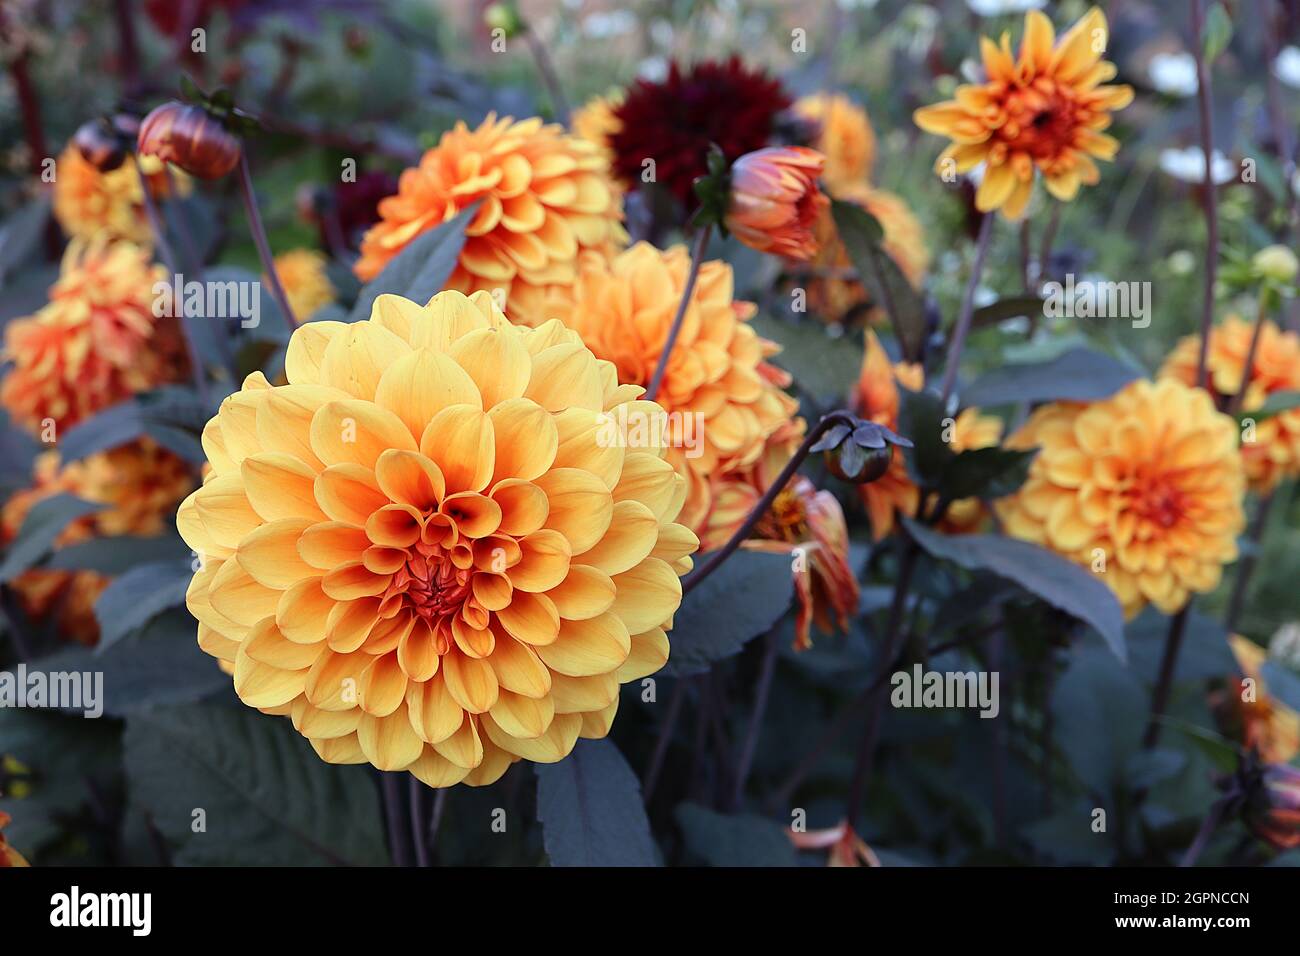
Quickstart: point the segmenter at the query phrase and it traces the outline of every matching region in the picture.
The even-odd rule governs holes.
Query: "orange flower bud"
[[[138,139],[138,150],[141,155],[155,155],[194,176],[204,179],[219,179],[233,170],[240,160],[242,147],[240,139],[201,107],[170,101],[152,110],[142,122]]]
[[[818,185],[825,159],[821,153],[805,147],[768,147],[741,156],[731,168],[731,194],[725,224],[741,241],[755,249],[800,261],[809,260],[818,250],[813,228],[820,213],[829,206],[829,201]]]

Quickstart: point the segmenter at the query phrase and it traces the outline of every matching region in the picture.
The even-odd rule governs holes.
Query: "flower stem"
[[[1235,416],[1240,412],[1245,400],[1264,324],[1267,320],[1268,304],[1270,296],[1269,290],[1266,285],[1261,291],[1258,303],[1257,314],[1248,350],[1244,359],[1239,387],[1229,402],[1227,410],[1228,414]]]
[[[656,399],[673,349],[678,337],[693,294],[709,239],[712,227],[711,223],[703,226],[698,233],[692,251],[690,266],[683,293],[646,393],[645,399],[652,401]]]
[[[247,157],[247,151],[242,150],[240,160],[240,181],[249,227],[271,287],[272,294],[284,318],[290,333],[296,328],[297,322],[277,274],[266,233],[258,207]]]
[[[410,844],[406,837],[403,824],[402,799],[400,789],[400,772],[380,772],[382,794],[390,848],[394,865],[404,867],[411,865]]]
[[[1179,652],[1186,630],[1187,621],[1192,603],[1190,599],[1171,619],[1164,647],[1157,681],[1153,691],[1151,715],[1142,740],[1142,748],[1149,751],[1157,745],[1161,728],[1161,720],[1167,709]]]
[[[827,414],[809,432],[802,443],[741,525],[724,545],[704,564],[683,581],[683,597],[696,587],[731,555],[749,535],[776,498],[797,471],[818,439],[834,424],[845,423],[852,427],[854,419],[847,411],[839,410]]]
[[[546,88],[557,120],[562,124],[568,126],[570,111],[567,99],[564,94],[557,74],[545,44],[530,26],[524,30],[523,37],[538,68],[539,73]]]
[[[433,802],[431,816],[428,824],[427,835],[427,848],[430,854],[432,853],[445,809],[448,796],[449,788],[439,788],[435,794]]]
[[[165,226],[151,191],[148,180],[137,156],[134,161],[141,191],[144,209],[159,253],[170,275],[169,280],[179,274],[179,266],[173,249],[166,236]],[[173,309],[179,316],[182,333],[191,367],[196,390],[201,403],[205,408],[209,407],[210,395],[205,368],[198,347],[194,324],[196,317],[186,315],[183,301],[172,303]]]
[[[776,662],[779,638],[776,627],[769,630],[761,664],[750,722],[738,757],[731,803],[731,810],[739,810],[743,797],[745,784],[752,764],[761,726],[767,705]]]
[[[653,795],[672,735],[685,699],[687,680],[683,678],[678,680],[668,704],[668,710],[664,718],[649,765],[643,779],[643,800],[648,805]]]
[[[1213,319],[1215,286],[1218,257],[1218,233],[1217,200],[1212,171],[1213,141],[1212,110],[1212,94],[1210,84],[1210,72],[1205,61],[1203,44],[1204,12],[1204,0],[1191,0],[1192,44],[1198,80],[1197,98],[1205,174],[1203,184],[1203,205],[1207,231],[1207,242],[1205,260],[1205,288],[1201,324],[1201,334],[1197,373],[1197,385],[1204,388],[1207,383],[1207,372],[1209,337]]]
[[[974,299],[989,248],[992,225],[995,213],[986,213],[980,227],[975,257],[964,293],[962,303],[949,348],[941,390],[941,401],[945,406],[955,386],[960,360],[971,323],[974,309]]]
[[[1243,557],[1238,567],[1235,581],[1224,623],[1225,630],[1234,633],[1244,607],[1250,579],[1257,561],[1257,551],[1264,534],[1275,495],[1273,491],[1261,496],[1255,516],[1248,533],[1248,540],[1251,545],[1250,552]]]
[[[1204,819],[1192,843],[1187,850],[1179,863],[1179,867],[1189,867],[1193,866],[1222,820],[1229,801],[1225,799],[1219,799],[1213,804]]]
[[[409,807],[415,859],[415,866],[426,867],[431,866],[427,840],[426,821],[424,815],[424,785],[413,775],[408,775]]]

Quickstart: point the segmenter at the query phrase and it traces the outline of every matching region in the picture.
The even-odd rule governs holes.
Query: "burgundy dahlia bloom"
[[[655,160],[655,179],[685,205],[693,207],[692,182],[707,171],[707,156],[710,144],[717,143],[728,162],[768,145],[777,116],[792,103],[778,81],[760,71],[747,69],[735,55],[727,61],[703,61],[685,70],[674,62],[663,82],[637,81],[629,89],[623,102],[613,111],[622,128],[610,137],[615,175],[634,188],[641,183],[645,159]]]

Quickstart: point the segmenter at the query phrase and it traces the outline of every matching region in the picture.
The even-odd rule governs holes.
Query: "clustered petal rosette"
[[[273,258],[275,269],[286,294],[290,308],[299,322],[305,321],[321,308],[336,301],[336,293],[327,270],[328,259],[319,251],[297,247]]]
[[[102,505],[102,509],[70,522],[55,540],[55,550],[94,538],[126,535],[147,536],[161,534],[179,502],[193,487],[190,469],[181,459],[144,437],[123,445],[64,465],[55,449],[43,453],[36,458],[32,485],[11,495],[0,510],[0,543],[6,546],[15,539],[33,505],[53,495],[63,493]],[[96,571],[38,568],[21,573],[10,584],[25,613],[33,619],[52,618],[61,636],[90,646],[98,642],[99,628],[93,605],[111,580]]]
[[[674,61],[663,81],[639,80],[628,89],[625,98],[613,111],[620,128],[608,137],[614,155],[613,172],[629,189],[641,186],[647,160],[654,160],[654,179],[685,206],[693,203],[693,181],[707,173],[710,147],[717,145],[728,164],[769,144],[778,115],[792,103],[778,81],[757,70],[749,70],[736,55],[726,61],[702,61],[686,69]]]
[[[227,400],[202,434],[212,473],[178,510],[178,528],[204,562],[187,593],[201,648],[221,661],[246,705],[289,717],[324,760],[408,771],[431,787],[492,782],[517,758],[554,763],[569,753],[578,737],[604,737],[616,712],[619,684],[654,673],[668,659],[667,631],[698,539],[675,521],[687,487],[664,457],[664,449],[604,440],[608,413],[662,414],[557,320],[534,329],[511,325],[487,294],[444,291],[422,306],[396,296],[380,295],[367,322],[312,322],[295,329],[286,352],[287,385],[272,387],[258,374]]]
[[[807,303],[810,313],[827,322],[852,322],[864,309],[872,323],[886,318],[877,303],[872,303],[865,285],[857,279],[842,276],[853,268],[853,263],[838,234],[832,214],[827,210],[819,217],[813,229],[818,251],[810,261],[811,273],[806,279],[801,278],[807,291]],[[884,233],[882,247],[913,286],[919,288],[930,264],[930,254],[921,224],[905,201],[895,194],[863,183],[838,188],[833,192],[836,199],[860,206],[880,222]]]
[[[823,179],[832,192],[862,184],[869,178],[876,153],[875,135],[865,111],[843,94],[819,93],[798,99],[792,113],[813,126],[815,134],[809,144],[827,157]]]
[[[1007,535],[1039,544],[1091,569],[1105,560],[1100,579],[1111,587],[1130,618],[1149,602],[1168,615],[1181,609],[1193,592],[1207,593],[1219,584],[1223,566],[1237,557],[1237,536],[1244,526],[1243,498],[1245,482],[1234,420],[1218,412],[1207,392],[1166,378],[1155,383],[1139,379],[1107,399],[1088,404],[1055,403],[1039,407],[1006,444],[1019,449],[1039,448],[1023,487],[994,505]]]
[[[710,509],[710,477],[752,465],[761,456],[766,439],[793,416],[798,404],[780,389],[788,380],[765,360],[779,347],[760,337],[747,322],[757,312],[754,303],[733,300],[733,271],[725,262],[703,262],[677,341],[670,356],[656,401],[670,413],[667,425],[668,460],[690,482],[680,521],[698,532]],[[584,257],[567,301],[557,301],[552,311],[577,332],[597,356],[614,364],[620,384],[642,386],[650,383],[684,290],[690,266],[688,250],[680,244],[662,252],[647,243],[638,243],[611,259],[593,255]]]
[[[612,251],[626,242],[620,197],[608,177],[607,163],[597,146],[534,118],[518,122],[492,114],[474,131],[460,122],[423,156],[418,165],[402,172],[397,194],[379,201],[380,221],[365,234],[355,272],[364,281],[372,280],[416,236],[449,220],[473,203],[482,203],[466,231],[466,242],[445,287],[466,293],[482,290],[504,295],[505,310],[514,322],[536,326],[547,318],[543,305],[547,289],[573,283],[578,255],[585,250]]]
[[[1300,409],[1290,409],[1257,421],[1249,440],[1242,440],[1240,449],[1250,489],[1261,494],[1273,490],[1282,479],[1300,474]],[[1291,331],[1282,332],[1273,322],[1265,320],[1261,330],[1241,407],[1244,415],[1257,411],[1276,393],[1300,390],[1300,336]],[[1230,316],[1211,330],[1206,366],[1210,388],[1223,407],[1240,389],[1254,328],[1253,324],[1234,316]],[[1180,339],[1158,374],[1190,385],[1196,383],[1201,336],[1193,335]]]
[[[152,235],[143,202],[143,194],[137,162],[143,170],[152,196],[161,199],[170,195],[174,186],[178,194],[187,195],[191,187],[190,179],[182,172],[174,171],[169,175],[162,162],[155,157],[127,156],[117,168],[103,173],[85,159],[74,145],[69,145],[58,157],[56,163],[57,172],[52,197],[52,210],[61,228],[69,237],[91,240],[104,233],[111,239],[120,239],[143,244],[151,243]]]
[[[131,395],[176,379],[185,373],[187,362],[175,318],[154,316],[154,283],[164,280],[164,269],[151,263],[148,249],[124,242],[108,242],[102,237],[90,242],[72,241],[63,257],[59,278],[51,288],[49,302],[34,315],[12,321],[5,330],[4,359],[13,363],[0,388],[0,402],[16,422],[37,432],[49,418],[60,431]]]
[[[1287,763],[1300,752],[1300,714],[1269,693],[1263,675],[1263,666],[1269,657],[1266,650],[1244,636],[1234,634],[1229,636],[1229,643],[1241,674],[1230,679],[1215,709],[1221,723],[1226,731],[1246,749],[1256,751],[1265,762]],[[1245,679],[1252,681],[1251,694],[1246,694]]]
[[[1057,40],[1050,20],[1039,11],[1028,11],[1018,59],[1012,56],[1009,38],[1004,32],[998,45],[981,37],[981,52],[986,78],[983,83],[958,86],[955,99],[916,110],[914,120],[922,130],[951,138],[953,144],[938,158],[936,171],[965,173],[984,163],[984,171],[974,200],[979,211],[1000,210],[1007,219],[1020,219],[1031,196],[1036,171],[1041,173],[1049,193],[1063,201],[1072,201],[1081,185],[1096,185],[1100,174],[1093,158],[1110,161],[1118,150],[1119,142],[1102,131],[1111,125],[1111,113],[1127,106],[1134,99],[1131,86],[1104,84],[1118,73],[1114,64],[1101,59],[1109,36],[1105,15],[1095,7]]]

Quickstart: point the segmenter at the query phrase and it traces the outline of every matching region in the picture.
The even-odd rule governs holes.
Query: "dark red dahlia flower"
[[[623,103],[614,110],[622,128],[610,137],[615,175],[634,188],[641,184],[645,159],[655,160],[655,179],[686,206],[693,206],[692,185],[695,178],[706,173],[709,144],[717,143],[729,163],[744,154],[768,146],[776,117],[792,103],[778,81],[759,70],[748,70],[735,55],[726,61],[704,61],[684,70],[674,62],[663,82],[637,81],[629,89]]]

